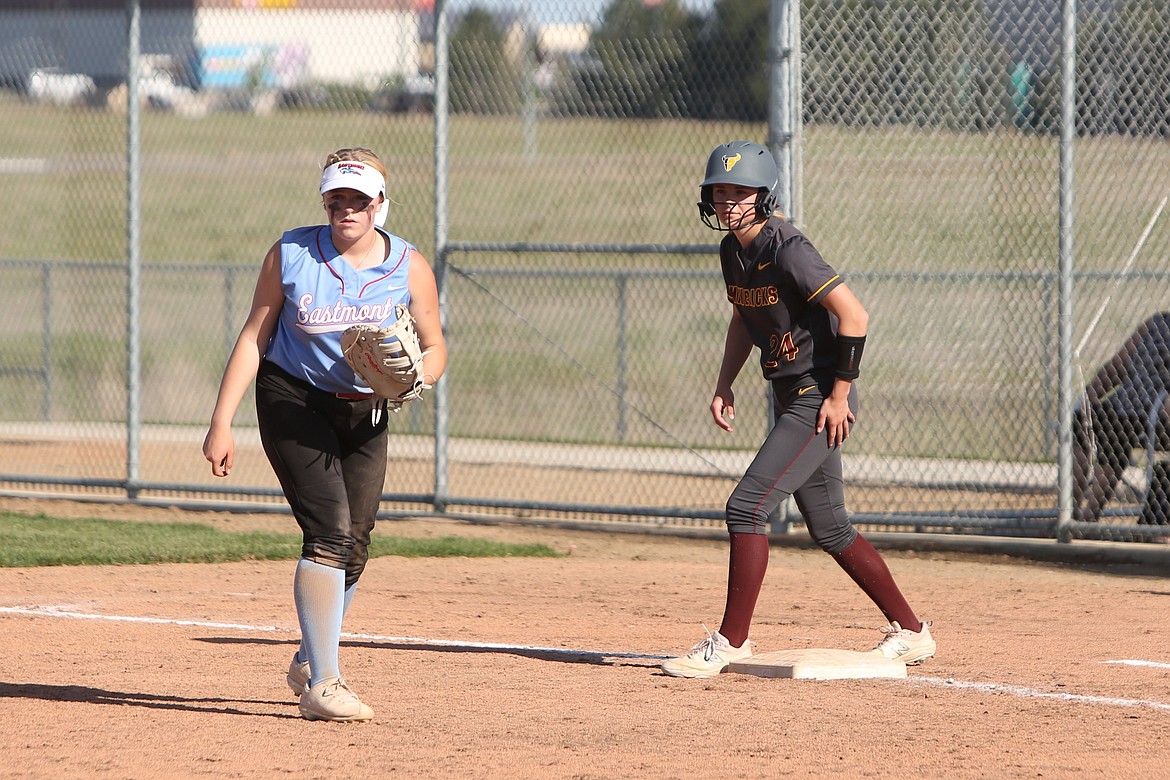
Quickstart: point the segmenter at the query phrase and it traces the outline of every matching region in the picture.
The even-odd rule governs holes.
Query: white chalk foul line
[[[289,630],[273,626],[260,626],[202,621],[126,616],[115,616],[76,612],[52,607],[0,607],[0,613],[33,615],[90,620],[106,620],[114,622],[125,622],[205,627],[257,632],[280,632],[289,633]]]
[[[1102,662],[1108,664],[1124,665],[1142,667],[1150,667],[1162,669],[1170,669],[1170,663],[1131,659],[1124,659],[1120,660],[1110,660]]]
[[[976,683],[947,678],[917,677],[910,678],[914,682],[919,682],[942,687],[981,691],[992,693],[1002,693],[1025,698],[1031,698],[1126,707],[1143,707],[1161,711],[1170,712],[1170,704],[1145,700],[1063,693],[1053,693],[1020,686],[991,683]]]
[[[1142,707],[1170,713],[1170,704],[1154,701],[1064,693],[1052,693],[1026,687],[993,683],[979,683],[943,678],[913,676],[908,681],[947,688],[1007,694],[1020,697],[1125,707]],[[342,638],[453,648],[496,650],[547,654],[578,658],[620,658],[661,660],[670,656],[616,652],[612,653],[496,643],[470,642],[343,632]],[[50,607],[0,607],[0,614],[17,614],[78,619],[226,629],[248,632],[284,633],[292,635],[300,633],[286,628],[205,621],[92,614]],[[1170,668],[1170,664],[1148,661],[1123,660],[1104,662],[1141,666],[1150,666]]]
[[[342,632],[341,637],[345,639],[399,643],[457,649],[488,650],[534,653],[575,658],[617,658],[663,660],[670,656],[615,652],[591,651],[500,643],[444,640],[404,636],[392,636]],[[0,613],[44,616],[88,620],[96,620],[237,630],[247,632],[272,632],[299,635],[299,630],[278,627],[191,620],[110,615],[77,612],[51,607],[0,607]]]

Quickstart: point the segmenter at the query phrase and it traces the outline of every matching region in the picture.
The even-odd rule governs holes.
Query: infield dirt
[[[8,669],[0,679],[0,776],[36,778],[274,777],[679,778],[702,774],[724,777],[1165,777],[1170,734],[1169,590],[1164,579],[1121,568],[1100,570],[946,553],[887,552],[889,566],[922,617],[933,620],[939,655],[901,680],[790,681],[727,673],[709,681],[666,678],[657,669],[661,657],[686,650],[721,619],[726,575],[725,542],[425,519],[381,522],[376,533],[415,536],[459,535],[548,544],[566,555],[555,559],[373,559],[347,619],[341,653],[344,674],[377,715],[370,724],[323,724],[301,720],[283,676],[298,637],[291,595],[293,562],[0,569],[0,648]],[[774,548],[752,635],[759,651],[819,647],[864,650],[878,641],[881,615],[823,552]],[[4,499],[0,510],[208,523],[229,530],[296,530],[285,515],[245,515]]]

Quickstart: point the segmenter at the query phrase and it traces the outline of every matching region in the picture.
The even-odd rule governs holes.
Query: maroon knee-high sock
[[[749,533],[730,533],[730,544],[728,582],[725,611],[719,632],[733,647],[741,647],[747,639],[754,610],[768,564],[768,540],[766,535]]]
[[[863,537],[859,534],[849,547],[833,556],[836,561],[861,588],[879,608],[890,623],[897,621],[902,628],[917,632],[921,630],[921,624],[896,584],[886,564],[876,549]]]

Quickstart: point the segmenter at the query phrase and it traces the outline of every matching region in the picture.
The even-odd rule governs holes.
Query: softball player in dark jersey
[[[694,646],[688,654],[663,662],[663,672],[674,677],[713,677],[733,662],[750,656],[749,627],[768,562],[767,519],[790,495],[794,497],[814,541],[836,561],[876,604],[890,623],[874,652],[912,665],[934,655],[936,647],[927,623],[920,622],[904,598],[880,555],[853,527],[845,510],[841,450],[857,417],[857,379],[869,319],[865,308],[804,235],[775,210],[778,171],[770,152],[760,144],[738,141],[719,146],[711,153],[700,191],[699,214],[708,227],[729,232],[720,243],[720,257],[728,298],[733,307],[723,357],[710,410],[717,426],[732,433],[735,403],[732,385],[755,346],[760,349],[762,374],[772,385],[776,423],[726,504],[726,520],[730,535],[729,577],[725,611],[720,629]]]

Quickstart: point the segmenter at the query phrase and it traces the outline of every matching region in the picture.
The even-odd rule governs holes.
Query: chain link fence
[[[451,364],[434,402],[412,405],[393,418],[387,514],[435,511],[721,528],[723,502],[768,429],[766,388],[751,360],[737,381],[737,433],[718,431],[707,412],[730,312],[714,252],[719,238],[697,220],[698,184],[709,150],[730,139],[770,142],[791,175],[782,205],[864,302],[871,315],[859,424],[845,451],[850,508],[861,526],[1050,537],[1057,532],[1060,462],[1074,460],[1075,501],[1100,504],[1068,526],[1076,537],[1164,539],[1166,484],[1160,410],[1167,379],[1165,360],[1109,362],[1162,307],[1170,287],[1170,215],[1163,215],[1170,178],[1170,11],[1157,0],[1081,0],[1074,25],[1064,27],[1060,4],[1033,0],[619,0],[463,1],[280,0],[100,3],[0,8],[0,101],[8,126],[0,142],[0,279],[9,293],[0,325],[4,489],[173,503],[284,507],[258,442],[250,399],[236,417],[239,457],[231,480],[213,480],[199,450],[224,362],[247,311],[260,259],[285,228],[325,221],[315,187],[327,152],[367,144],[387,161],[392,206],[387,228],[416,244],[440,275]],[[1074,396],[1109,365],[1114,386],[1143,387],[1120,413],[1079,401],[1072,443],[1061,447],[1061,371],[1072,367]],[[1076,41],[1073,167],[1062,174],[1062,41]],[[1072,301],[1062,292],[1064,247],[1072,247]],[[777,128],[776,102],[792,107],[792,128]],[[1073,344],[1061,343],[1062,312],[1070,312]],[[777,60],[800,66],[779,82]],[[777,527],[800,519],[786,506]],[[794,33],[776,46],[782,22]]]

